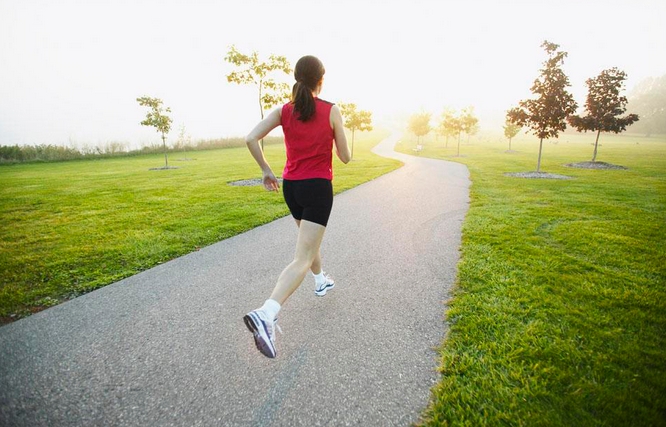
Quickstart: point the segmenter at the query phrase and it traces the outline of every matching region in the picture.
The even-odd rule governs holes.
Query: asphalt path
[[[469,182],[465,165],[393,153],[397,136],[391,136],[374,148],[378,154],[401,159],[404,167],[335,197],[333,210],[322,248],[324,269],[334,277],[337,286],[324,297],[316,297],[311,274],[285,305],[278,318],[284,334],[277,334],[277,359],[267,359],[258,352],[242,320],[244,313],[261,305],[268,296],[280,271],[292,260],[297,228],[289,216],[200,250],[68,302],[0,328],[0,426],[407,426],[416,421],[430,400],[430,390],[439,378],[437,349],[446,334],[445,304],[455,280],[462,221],[467,210]],[[344,175],[344,166],[335,172]]]

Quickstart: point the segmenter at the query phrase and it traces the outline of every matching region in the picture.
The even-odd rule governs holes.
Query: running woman
[[[318,98],[322,87],[325,70],[321,61],[313,56],[303,56],[296,64],[294,74],[296,82],[293,87],[291,102],[272,112],[253,129],[246,138],[248,149],[262,170],[264,187],[270,191],[279,191],[279,183],[267,161],[258,142],[270,132],[280,125],[283,129],[287,158],[283,173],[283,194],[287,205],[299,228],[294,259],[281,273],[269,299],[259,308],[244,316],[245,325],[253,334],[256,346],[261,353],[270,358],[276,357],[275,339],[276,317],[283,304],[300,285],[309,269],[315,277],[315,295],[323,296],[334,287],[334,282],[322,269],[320,247],[333,204],[332,171],[332,151],[334,142],[338,158],[345,164],[352,160],[344,131],[342,116],[336,105]]]

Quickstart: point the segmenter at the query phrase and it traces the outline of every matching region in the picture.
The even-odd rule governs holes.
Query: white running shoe
[[[335,285],[334,281],[326,274],[325,277],[325,281],[321,284],[316,284],[315,282],[315,294],[318,296],[325,296],[328,290],[333,289]]]
[[[266,314],[261,310],[254,310],[245,315],[243,319],[249,331],[253,333],[254,338],[257,349],[265,356],[271,358],[276,358],[275,337],[275,329],[281,330],[276,323],[278,319],[269,320]]]

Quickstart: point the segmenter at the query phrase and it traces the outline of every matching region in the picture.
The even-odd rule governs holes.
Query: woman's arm
[[[343,119],[340,111],[337,105],[333,105],[330,114],[330,121],[333,129],[337,155],[342,162],[346,164],[351,160],[351,154],[344,131]]]
[[[278,191],[279,187],[279,183],[266,159],[259,143],[259,141],[270,133],[274,129],[281,124],[281,109],[275,109],[250,132],[245,138],[246,144],[253,157],[262,170],[263,178],[262,178],[264,187],[270,191]]]

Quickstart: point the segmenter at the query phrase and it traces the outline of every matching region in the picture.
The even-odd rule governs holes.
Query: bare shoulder
[[[329,116],[331,128],[334,129],[342,124],[342,116],[340,110],[337,105],[333,104],[332,104],[330,112],[330,116]]]
[[[331,117],[336,116],[340,116],[341,118],[341,112],[339,108],[336,104],[331,104],[331,113],[330,111]]]
[[[281,122],[282,110],[282,106],[279,107],[272,110],[266,118],[268,120],[272,122],[277,122],[278,124]]]

